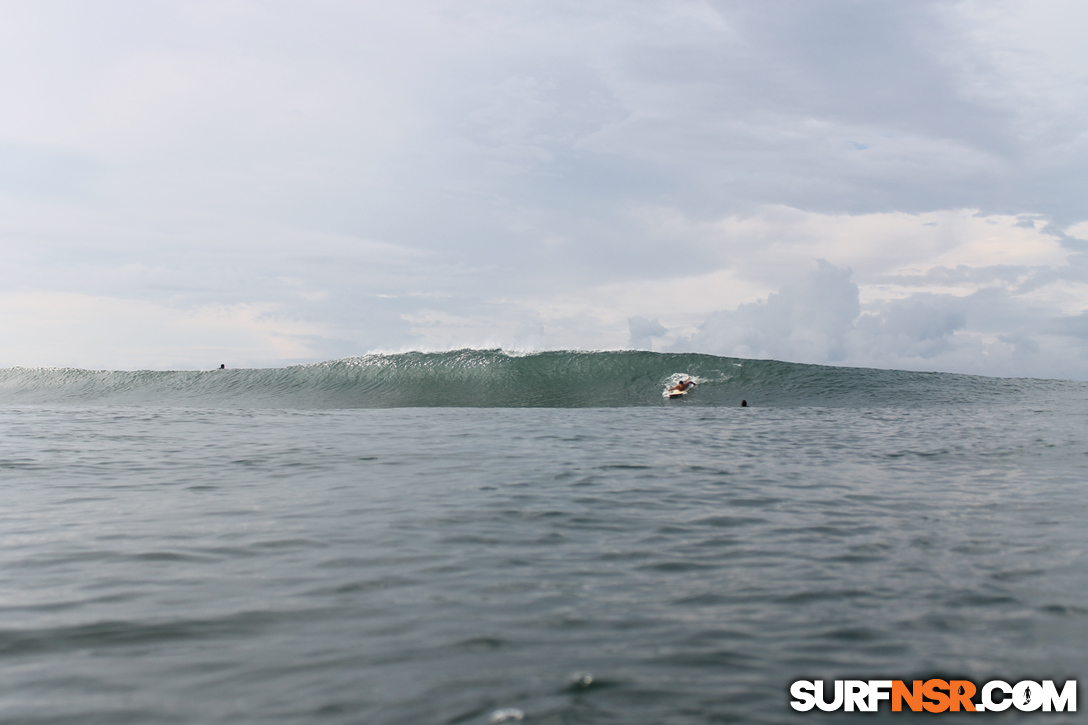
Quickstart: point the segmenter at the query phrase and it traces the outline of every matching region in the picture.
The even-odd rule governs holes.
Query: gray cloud
[[[668,331],[657,319],[649,319],[645,317],[633,317],[628,319],[630,333],[629,348],[649,350],[653,348],[652,339],[667,335]]]
[[[847,336],[860,312],[857,285],[850,280],[851,271],[838,269],[824,260],[819,260],[815,271],[799,284],[769,295],[765,300],[742,305],[735,311],[721,311],[712,313],[694,336],[680,342],[677,347],[682,349],[714,352],[739,357],[772,358],[831,363],[843,361],[847,354]]]
[[[1054,318],[1047,327],[1046,331],[1057,334],[1065,335],[1088,341],[1088,313],[1078,315]]]
[[[1050,317],[1033,303],[1004,288],[986,288],[962,297],[924,292],[881,303],[863,313],[850,270],[837,268],[821,260],[814,271],[798,284],[787,286],[763,300],[709,315],[694,335],[677,341],[674,349],[709,352],[729,356],[779,359],[799,362],[969,372],[984,374],[1085,378],[1081,361],[1088,352],[1088,316]]]

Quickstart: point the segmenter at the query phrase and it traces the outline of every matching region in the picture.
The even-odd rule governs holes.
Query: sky
[[[66,366],[117,369],[197,369],[288,365],[384,351],[487,348],[686,351],[823,364],[1088,380],[1088,6],[1078,0],[749,0],[488,1],[188,0],[178,2],[13,0],[0,8],[0,366]]]

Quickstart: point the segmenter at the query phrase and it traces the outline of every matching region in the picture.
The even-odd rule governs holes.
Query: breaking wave
[[[376,354],[284,368],[195,371],[99,371],[57,368],[13,368],[0,370],[0,404],[144,405],[222,408],[290,408],[313,409],[413,407],[572,407],[735,406],[744,398],[753,406],[878,406],[970,404],[1030,394],[1031,389],[1084,385],[1059,381],[987,378],[963,375],[836,367],[680,353],[550,351],[522,354],[493,350],[468,349],[448,352]],[[680,401],[663,399],[662,390],[685,375],[701,383]]]

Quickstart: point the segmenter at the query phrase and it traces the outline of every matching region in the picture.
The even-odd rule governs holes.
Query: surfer
[[[741,403],[741,407],[748,407],[747,401],[742,399]]]
[[[684,392],[688,390],[688,388],[692,387],[697,384],[689,378],[689,379],[681,381],[672,387],[668,389],[669,394],[674,391],[680,392]]]

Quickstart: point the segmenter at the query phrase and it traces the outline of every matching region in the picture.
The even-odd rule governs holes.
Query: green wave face
[[[555,351],[519,354],[495,350],[463,350],[435,353],[376,354],[287,368],[160,372],[92,371],[72,369],[0,369],[0,404],[107,404],[194,407],[258,407],[318,409],[409,407],[565,407],[738,406],[743,398],[752,406],[874,406],[970,404],[1025,394],[1029,389],[1081,384],[943,374],[834,367],[689,354],[634,351],[593,352]],[[685,397],[671,401],[661,395],[668,386],[688,375],[699,384]]]

